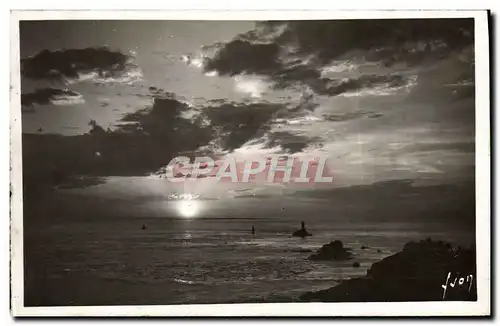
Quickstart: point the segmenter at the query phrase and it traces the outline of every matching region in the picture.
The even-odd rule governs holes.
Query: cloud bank
[[[285,88],[298,84],[310,87],[315,93],[325,95],[338,95],[363,89],[380,87],[380,83],[386,83],[391,87],[409,85],[408,77],[396,74],[378,76],[366,75],[351,79],[332,79],[324,77],[325,69],[332,71],[342,71],[353,69],[352,65],[344,65],[340,67],[332,67],[331,61],[357,58],[366,63],[374,63],[383,67],[390,67],[398,65],[413,66],[426,62],[443,58],[452,52],[460,50],[473,44],[473,19],[387,19],[381,20],[296,21],[284,22],[262,22],[257,24],[255,30],[238,36],[230,42],[216,45],[217,50],[213,56],[204,60],[204,71],[216,71],[220,75],[234,76],[251,74],[264,76],[275,82],[275,88]]]
[[[41,89],[37,89],[31,93],[21,94],[21,105],[27,107],[31,107],[35,104],[42,105],[54,104],[55,105],[72,105],[85,103],[82,95],[74,91],[68,89],[45,88]]]
[[[21,59],[21,73],[23,77],[38,80],[63,81],[63,82],[72,83],[89,80],[99,83],[110,82],[130,83],[139,80],[142,76],[142,72],[137,66],[132,63],[133,56],[110,50],[106,47],[100,47],[96,48],[74,49],[54,51],[44,50],[31,57]]]
[[[473,129],[470,124],[470,102],[474,100],[473,20],[438,19],[434,20],[388,20],[261,22],[254,29],[226,43],[217,43],[204,48],[213,54],[180,58],[192,67],[201,68],[215,79],[231,76],[234,82],[234,91],[248,96],[239,103],[222,99],[193,104],[156,86],[142,89],[149,93],[136,95],[152,100],[149,106],[123,116],[112,129],[105,130],[93,121],[89,132],[84,135],[68,137],[57,135],[26,135],[23,141],[26,158],[27,180],[41,180],[50,184],[58,184],[75,176],[89,177],[147,175],[163,168],[172,158],[182,154],[193,156],[200,152],[209,155],[234,153],[241,154],[325,152],[335,158],[336,172],[348,183],[375,181],[395,177],[433,176],[451,171],[458,176],[473,164],[473,150],[468,146]],[[22,61],[23,77],[39,80],[80,81],[133,83],[141,78],[140,70],[131,63],[131,57],[105,48],[91,48],[79,50],[45,51]],[[47,89],[22,95],[23,105],[44,104],[63,104],[78,98],[78,92]],[[463,136],[459,144],[451,143],[440,148],[434,144],[453,128],[459,130],[452,136]],[[272,95],[279,90],[290,95],[285,101]],[[410,128],[413,123],[427,126],[421,132]]]

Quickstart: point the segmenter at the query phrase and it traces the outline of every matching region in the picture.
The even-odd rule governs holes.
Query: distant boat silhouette
[[[252,228],[252,235],[255,235],[255,229],[253,225]]]
[[[146,226],[144,223],[141,228],[143,230],[147,229],[146,228]]]
[[[312,236],[313,235],[306,231],[304,220],[303,222],[302,220],[301,225],[301,229],[297,230],[298,231],[293,232],[292,236],[304,238],[308,236]]]

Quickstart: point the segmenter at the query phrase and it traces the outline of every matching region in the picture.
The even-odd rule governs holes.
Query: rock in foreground
[[[429,239],[424,241],[407,243],[402,251],[373,264],[364,277],[350,279],[342,282],[337,286],[322,291],[305,293],[300,297],[300,301],[335,302],[370,302],[393,301],[427,301],[458,300],[477,301],[476,275],[475,271],[476,263],[475,251],[471,249],[454,249],[448,244],[441,242],[434,242]]]
[[[310,260],[347,260],[352,258],[352,254],[348,248],[344,248],[343,244],[340,240],[332,241],[328,244],[323,245],[317,252],[309,257]]]

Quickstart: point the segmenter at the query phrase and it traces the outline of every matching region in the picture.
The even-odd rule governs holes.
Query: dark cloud
[[[154,100],[152,106],[124,116],[123,120],[126,124],[116,126],[113,130],[104,130],[94,119],[89,122],[91,128],[89,132],[83,135],[70,136],[43,134],[29,134],[23,135],[23,168],[26,191],[37,189],[41,186],[68,185],[77,185],[72,179],[79,181],[83,178],[92,177],[144,175],[151,173],[168,164],[170,160],[183,150],[192,150],[209,142],[212,138],[212,130],[201,126],[198,122],[185,119],[180,116],[183,111],[187,109],[186,105],[172,98],[158,98]],[[83,184],[90,185],[91,183],[78,182],[79,187]]]
[[[372,88],[381,86],[389,88],[401,87],[407,85],[410,78],[395,74],[388,75],[364,75],[357,78],[341,79],[334,80],[328,79],[322,79],[314,83],[310,83],[310,85],[315,92],[322,95],[339,95],[347,92],[361,90],[365,88],[371,89]]]
[[[255,74],[267,76],[276,83],[274,87],[283,88],[299,83],[310,86],[316,93],[323,95],[337,95],[350,90],[371,86],[380,82],[379,77],[368,76],[361,80],[351,80],[329,87],[330,80],[321,77],[320,69],[333,60],[345,59],[346,55],[363,57],[366,61],[377,62],[387,66],[400,62],[411,65],[419,63],[427,59],[441,59],[458,50],[473,45],[473,19],[380,19],[376,20],[360,20],[265,22],[258,23],[254,30],[238,36],[232,41],[223,45],[218,44],[215,56],[205,59],[205,71],[217,70],[220,75]],[[396,83],[403,81],[401,76],[381,76],[390,80],[383,82]]]
[[[295,21],[289,22],[284,32],[275,38],[278,44],[286,44],[293,43],[297,45],[297,53],[302,54],[307,54],[315,53],[318,60],[322,63],[326,63],[351,51],[362,50],[382,50],[381,55],[373,58],[375,60],[383,60],[390,57],[405,54],[409,57],[418,52],[430,52],[435,49],[432,45],[434,41],[442,41],[448,49],[455,49],[473,44],[473,29],[474,23],[473,19],[378,19],[372,20],[303,21]],[[416,51],[418,41],[423,43],[425,48],[421,51]]]
[[[106,182],[106,178],[102,177],[95,177],[75,176],[70,176],[72,177],[67,177],[64,181],[59,184],[58,183],[58,188],[61,189],[74,189],[83,188],[96,185],[102,184]]]
[[[41,89],[36,89],[33,93],[21,94],[21,105],[27,107],[31,107],[35,104],[43,105],[54,104],[71,104],[71,99],[78,99],[82,96],[78,93],[68,89],[45,88]]]
[[[359,110],[359,111],[348,112],[344,113],[332,114],[323,115],[323,118],[328,121],[332,121],[337,122],[352,120],[364,117],[377,118],[383,116],[382,114],[371,112],[363,111]]]
[[[293,66],[293,62],[287,67],[283,67],[278,71],[273,72],[271,76],[276,83],[275,86],[278,89],[287,87],[292,86],[298,81],[308,85],[323,84],[321,83],[325,81],[321,77],[320,71],[315,67],[305,65],[301,65]]]
[[[139,93],[133,94],[136,96],[140,98],[149,98],[153,99],[158,98],[167,98],[165,97],[174,98],[178,98],[175,93],[168,92],[161,88],[155,87],[156,86],[151,86],[147,88],[148,93]]]
[[[272,132],[267,135],[268,139],[266,143],[267,147],[271,148],[272,147],[279,146],[289,153],[294,153],[303,151],[307,147],[312,144],[320,145],[322,140],[320,137],[307,137],[299,134],[288,132]]]
[[[221,145],[224,149],[231,150],[238,148],[246,142],[262,135],[270,129],[270,123],[275,114],[280,110],[283,109],[283,105],[279,104],[259,103],[242,104],[230,103],[209,107],[204,110],[204,114],[210,122],[210,124],[216,131],[221,139]]]
[[[281,67],[280,63],[277,61],[280,49],[277,44],[256,44],[240,40],[235,40],[228,43],[216,53],[215,58],[207,60],[204,67],[206,71],[211,71],[216,70],[222,75],[234,75],[246,72],[264,74],[270,74]]]
[[[21,74],[25,77],[35,79],[56,80],[78,78],[81,73],[95,73],[101,78],[121,76],[131,65],[129,56],[117,51],[113,51],[105,47],[99,47],[97,48],[73,49],[54,51],[44,50],[31,57],[21,59]]]
[[[223,149],[232,150],[268,131],[273,114],[283,106],[264,103],[256,104],[226,103],[203,108],[199,114],[187,117],[185,114],[194,110],[189,105],[178,100],[170,93],[155,96],[151,106],[123,116],[119,124],[112,129],[105,130],[94,120],[89,121],[90,131],[84,135],[71,136],[40,134],[27,134],[23,136],[23,166],[25,186],[28,192],[41,186],[51,186],[80,187],[94,184],[83,180],[99,180],[86,178],[110,176],[137,176],[150,174],[160,170],[169,163],[171,159],[183,153],[195,153],[198,148],[206,146],[215,141],[219,141]]]

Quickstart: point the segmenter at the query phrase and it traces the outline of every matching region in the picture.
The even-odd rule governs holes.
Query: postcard
[[[13,316],[332,316],[490,316],[490,97],[488,11],[233,11],[88,11],[12,11],[11,50],[11,303]]]

